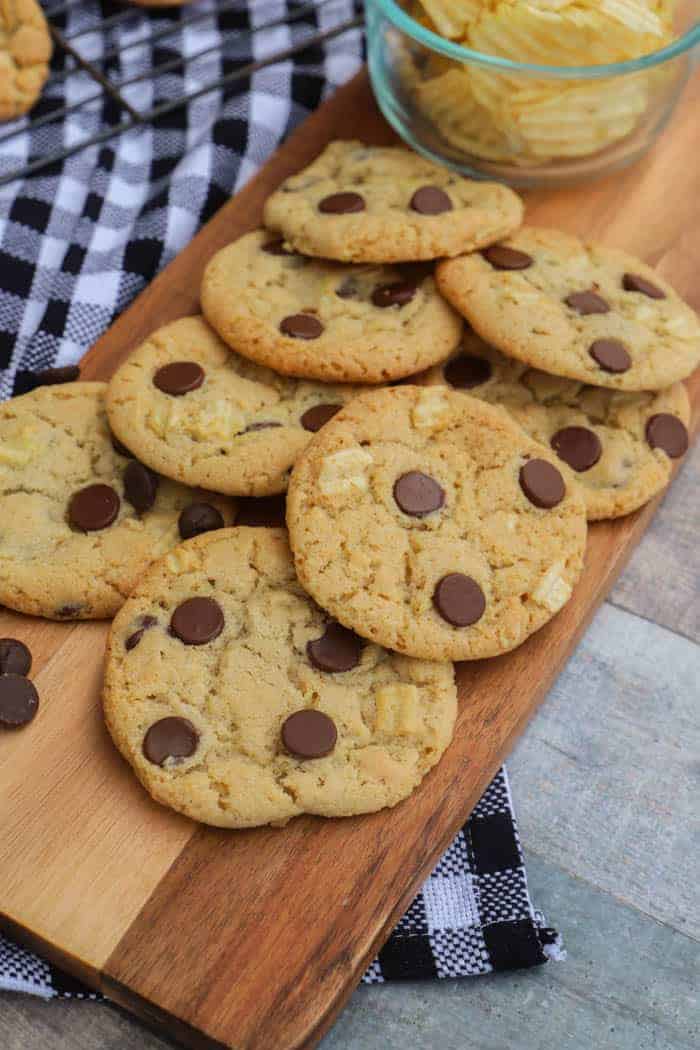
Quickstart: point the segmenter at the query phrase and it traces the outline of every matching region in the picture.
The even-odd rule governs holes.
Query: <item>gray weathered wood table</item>
[[[624,574],[510,760],[509,766],[526,854],[533,900],[563,932],[569,960],[511,976],[359,989],[322,1046],[324,1050],[398,1050],[409,1044],[417,1050],[537,1050],[556,1046],[572,1050],[689,1050],[699,1045],[700,919],[697,890],[698,782],[700,775],[700,555],[696,536],[700,515],[700,448],[696,446]],[[5,994],[0,997],[0,1045],[5,1050],[151,1050],[174,1045],[110,1006],[78,1002],[45,1002]]]

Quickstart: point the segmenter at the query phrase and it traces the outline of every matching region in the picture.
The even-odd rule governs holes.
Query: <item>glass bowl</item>
[[[394,0],[366,0],[368,66],[375,97],[386,119],[412,148],[469,176],[497,178],[519,186],[560,185],[602,175],[636,161],[654,143],[668,121],[692,69],[700,38],[700,0],[680,0],[673,20],[677,37],[669,45],[635,60],[603,65],[571,66],[534,65],[478,52],[439,36],[415,20]]]

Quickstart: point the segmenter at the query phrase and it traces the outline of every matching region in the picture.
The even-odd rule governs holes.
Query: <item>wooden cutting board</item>
[[[0,919],[10,934],[28,943],[112,998],[195,1047],[234,1047],[240,1050],[285,1050],[314,1046],[344,1004],[371,959],[530,718],[648,524],[655,502],[636,515],[591,527],[585,574],[569,604],[550,624],[510,656],[459,667],[460,713],[454,743],[414,796],[392,810],[362,818],[333,821],[299,817],[286,828],[227,833],[198,826],[152,803],[110,744],[100,718],[101,665],[106,623],[56,624],[0,611],[0,635],[22,637],[35,653],[34,678],[42,699],[36,722],[22,732],[0,734]],[[696,79],[659,147],[639,166],[583,189],[531,193],[527,218],[598,238],[636,252],[655,265],[697,309],[700,305],[700,125],[696,116],[700,84]],[[264,199],[281,180],[311,160],[333,138],[354,136],[378,144],[394,138],[375,108],[365,75],[360,74],[293,134],[256,177],[226,205],[85,357],[83,378],[107,378],[128,353],[157,326],[196,310],[201,272],[212,253],[258,223]],[[689,385],[698,420],[700,372]]]

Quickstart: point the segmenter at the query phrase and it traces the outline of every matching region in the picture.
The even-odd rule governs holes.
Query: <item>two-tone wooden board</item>
[[[107,624],[55,624],[0,611],[0,634],[23,637],[35,653],[34,679],[43,698],[39,715],[29,729],[0,737],[0,924],[122,1004],[196,1047],[234,1047],[243,1050],[286,1050],[313,1046],[340,1010],[370,960],[533,713],[647,525],[655,504],[628,518],[591,527],[585,574],[570,603],[551,623],[512,655],[458,668],[461,703],[456,737],[445,757],[414,795],[395,809],[364,818],[334,821],[300,817],[286,828],[230,833],[200,827],[152,803],[110,744],[99,715],[102,654]],[[659,148],[634,169],[582,189],[532,193],[528,200],[528,219],[593,236],[637,253],[653,263],[696,307],[700,306],[700,128],[696,116],[700,84],[695,82]],[[107,378],[127,353],[158,325],[196,311],[200,276],[211,253],[258,223],[264,198],[282,179],[309,161],[332,138],[355,136],[378,144],[393,138],[377,111],[362,73],[303,125],[248,184],[152,284],[85,357],[84,378]],[[700,374],[688,385],[698,417]]]

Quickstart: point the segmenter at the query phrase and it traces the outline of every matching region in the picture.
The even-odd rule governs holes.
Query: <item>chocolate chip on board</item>
[[[22,676],[26,676],[31,669],[32,657],[30,650],[22,641],[12,638],[0,638],[0,674],[14,674]]]
[[[0,675],[0,727],[7,729],[19,728],[31,722],[37,713],[39,702],[37,690],[31,681],[22,675],[13,673]]]

